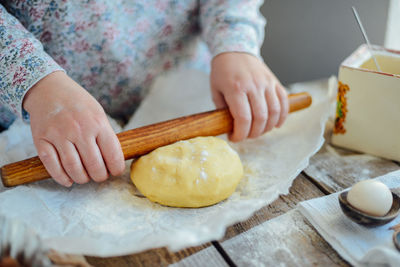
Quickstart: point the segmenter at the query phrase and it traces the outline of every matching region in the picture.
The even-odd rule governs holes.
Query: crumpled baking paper
[[[232,145],[239,153],[244,166],[245,175],[234,194],[227,200],[210,207],[191,209],[165,207],[151,202],[142,196],[135,188],[129,178],[129,161],[125,174],[120,177],[114,177],[103,183],[91,183],[84,185],[75,185],[70,188],[61,187],[51,180],[44,181],[9,189],[0,187],[0,214],[29,224],[49,247],[64,253],[81,254],[106,257],[129,254],[152,248],[166,246],[173,251],[222,238],[227,227],[237,222],[247,219],[257,210],[273,201],[281,194],[287,194],[293,180],[308,164],[309,158],[318,151],[324,141],[323,134],[326,120],[332,111],[332,103],[333,95],[328,93],[328,84],[336,82],[332,79],[328,81],[293,85],[293,91],[309,91],[313,96],[313,103],[310,108],[290,115],[283,127],[275,130],[259,138]],[[207,75],[199,71],[181,69],[158,79],[146,99],[125,128],[128,129],[163,120],[213,109],[209,88]],[[35,151],[30,134],[29,126],[17,121],[6,131],[0,134],[0,165],[20,160],[35,155]]]
[[[43,249],[43,246],[41,241],[34,231],[27,227],[27,225],[18,220],[8,219],[5,217],[0,215],[0,266],[5,266],[1,264],[3,258],[9,257],[18,261],[22,266],[43,267],[51,266],[51,262],[47,256],[47,251]]]

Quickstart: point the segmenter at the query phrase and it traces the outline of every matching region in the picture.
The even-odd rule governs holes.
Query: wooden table
[[[140,253],[121,257],[106,258],[86,257],[87,261],[94,266],[167,266],[171,264],[175,266],[274,266],[278,265],[289,266],[309,266],[313,265],[330,266],[348,266],[349,264],[341,258],[296,209],[297,203],[305,200],[330,194],[351,186],[361,178],[367,177],[372,178],[396,170],[400,168],[398,163],[333,147],[329,145],[330,127],[327,125],[326,137],[327,141],[320,151],[310,160],[310,164],[295,180],[288,195],[281,196],[271,204],[260,209],[248,220],[234,225],[228,228],[223,239],[204,244],[197,247],[192,247],[173,253],[164,248],[154,249]]]

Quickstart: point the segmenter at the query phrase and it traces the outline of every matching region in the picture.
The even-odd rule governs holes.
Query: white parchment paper
[[[199,209],[187,209],[163,207],[142,197],[129,180],[129,162],[127,162],[127,172],[121,177],[115,177],[101,184],[92,183],[64,188],[49,180],[10,189],[0,187],[0,214],[28,223],[35,230],[48,246],[61,252],[101,256],[117,256],[142,251],[146,249],[165,246],[172,250],[201,244],[208,241],[222,238],[226,228],[234,223],[247,219],[258,209],[272,202],[281,194],[287,194],[292,181],[307,165],[309,159],[322,145],[325,122],[332,110],[332,95],[328,94],[328,81],[293,85],[293,91],[309,91],[313,96],[313,105],[306,110],[291,114],[283,127],[254,140],[249,140],[232,146],[239,152],[245,168],[245,176],[235,193],[227,200],[213,206]],[[193,70],[180,70],[158,79],[144,102],[125,129],[131,128],[176,117],[213,109],[209,88],[207,74]],[[20,160],[36,155],[30,134],[29,126],[17,121],[6,131],[0,134],[0,165]]]

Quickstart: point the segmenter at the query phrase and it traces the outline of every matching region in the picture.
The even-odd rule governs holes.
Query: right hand
[[[97,182],[106,180],[109,174],[118,175],[124,171],[125,166],[123,153],[117,137],[109,123],[105,113],[100,104],[84,89],[63,72],[58,71],[48,75],[33,86],[27,93],[24,98],[23,106],[30,116],[32,135],[39,157],[50,175],[60,184],[69,187],[74,182],[81,184],[87,183],[91,179]]]

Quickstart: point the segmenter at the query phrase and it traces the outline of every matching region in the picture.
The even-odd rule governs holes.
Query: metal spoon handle
[[[381,72],[381,69],[376,59],[376,58],[373,53],[372,47],[369,40],[367,35],[360,18],[357,11],[353,5],[352,10],[354,15],[356,19],[363,36],[367,44],[369,50],[376,66],[378,71]]]

